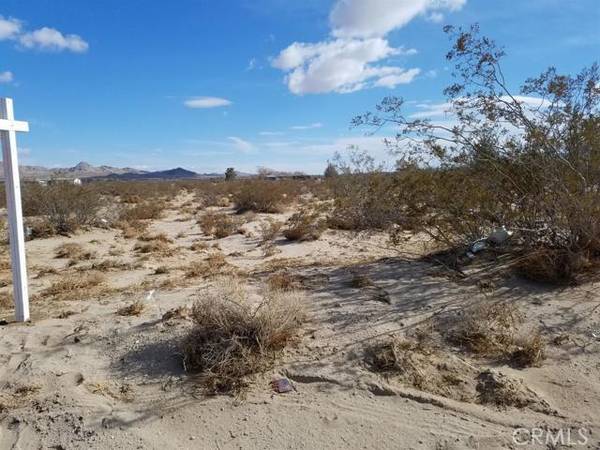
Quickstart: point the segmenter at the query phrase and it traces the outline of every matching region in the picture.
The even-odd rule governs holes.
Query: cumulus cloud
[[[8,71],[3,71],[5,72],[0,72],[0,83],[10,83],[14,80],[14,76],[12,72]]]
[[[184,104],[186,107],[194,109],[203,109],[221,107],[228,106],[232,104],[232,102],[226,99],[217,97],[195,97],[185,100]]]
[[[333,35],[337,37],[358,37],[362,38],[384,36],[392,30],[403,27],[419,15],[434,21],[444,19],[440,11],[455,11],[460,9],[466,4],[466,0],[339,0],[331,11],[330,20]]]
[[[30,49],[35,49],[43,51],[53,51],[57,52],[64,51],[70,51],[76,53],[83,53],[88,50],[89,44],[82,38],[75,34],[64,35],[63,33],[53,28],[45,27],[31,31],[25,31],[20,20],[12,18],[5,19],[0,15],[0,40],[12,40],[18,42],[19,48]]]
[[[233,136],[231,136],[227,138],[234,146],[237,150],[244,152],[248,152],[254,149],[255,148],[253,144],[239,137]]]
[[[418,16],[434,22],[443,20],[443,11],[454,11],[463,7],[467,0],[337,0],[330,14],[331,35],[329,39],[315,43],[294,42],[282,51],[272,60],[272,65],[286,73],[285,81],[290,91],[296,95],[334,92],[341,93],[348,93],[372,87],[394,88],[398,85],[412,82],[422,71],[418,68],[401,68],[388,62],[392,56],[409,56],[418,52],[414,49],[395,48],[391,46],[385,36],[391,31],[402,27]]]
[[[297,125],[290,127],[293,130],[305,130],[321,128],[323,127],[323,124],[319,122],[318,122],[307,125]]]
[[[36,49],[48,51],[59,51],[67,50],[76,53],[83,53],[87,51],[89,47],[88,43],[79,36],[74,34],[64,35],[59,31],[53,28],[43,27],[43,28],[21,35],[19,39],[20,44],[25,48],[30,49]]]
[[[0,40],[14,39],[18,36],[21,31],[21,23],[18,19],[10,18],[5,19],[4,17],[0,15]]]
[[[352,92],[372,86],[394,87],[398,84],[410,82],[419,72],[418,68],[407,70],[392,66],[379,66],[372,64],[395,55],[410,55],[416,53],[415,49],[392,48],[386,39],[379,38],[369,39],[337,39],[314,44],[300,43],[294,43],[282,51],[273,62],[273,66],[287,72],[286,79],[289,90],[295,94],[321,93],[332,92],[345,93]]]

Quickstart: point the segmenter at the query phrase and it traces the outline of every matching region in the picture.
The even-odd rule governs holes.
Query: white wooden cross
[[[2,146],[4,175],[8,217],[13,283],[13,291],[16,320],[20,322],[29,321],[29,306],[24,235],[18,160],[17,155],[16,132],[29,132],[28,122],[14,121],[13,101],[9,98],[0,98],[0,138]]]

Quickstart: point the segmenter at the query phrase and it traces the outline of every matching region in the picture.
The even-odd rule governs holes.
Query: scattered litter
[[[282,379],[276,379],[271,382],[271,386],[275,392],[280,393],[285,393],[293,391],[294,389],[293,385],[291,384],[289,380],[285,378],[280,378]]]
[[[500,245],[505,242],[512,236],[513,232],[507,230],[503,227],[495,230],[488,236],[487,241],[495,245]]]

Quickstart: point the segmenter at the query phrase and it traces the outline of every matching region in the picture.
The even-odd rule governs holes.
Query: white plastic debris
[[[150,301],[154,300],[154,295],[156,291],[157,290],[150,290],[145,299],[146,302],[150,302]]]
[[[477,241],[471,245],[470,252],[474,254],[475,254],[487,248],[487,243],[483,240],[479,240],[481,241]]]

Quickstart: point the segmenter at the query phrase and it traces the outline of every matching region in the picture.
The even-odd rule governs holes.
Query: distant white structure
[[[76,178],[73,180],[73,184],[76,185],[82,185],[82,180],[80,178]]]
[[[5,186],[7,201],[7,206],[9,230],[9,238],[11,255],[13,283],[13,293],[15,305],[15,315],[17,321],[24,322],[29,320],[29,306],[25,246],[20,184],[17,151],[16,132],[29,132],[29,123],[14,120],[13,100],[9,98],[0,98],[0,137],[5,175]]]

